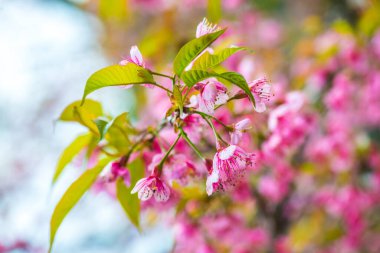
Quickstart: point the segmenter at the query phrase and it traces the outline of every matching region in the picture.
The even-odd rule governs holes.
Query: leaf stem
[[[172,94],[172,91],[157,83],[153,83],[152,85],[156,86],[166,91],[171,94]]]
[[[151,74],[164,77],[168,78],[172,80],[174,80],[174,77],[169,76],[164,74],[151,71],[150,72]]]

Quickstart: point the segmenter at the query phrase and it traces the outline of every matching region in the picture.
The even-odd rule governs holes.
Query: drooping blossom
[[[138,192],[138,198],[142,200],[143,201],[149,200],[153,195],[155,199],[155,200],[159,202],[165,202],[169,199],[170,195],[170,191],[169,187],[155,174],[152,174],[151,176],[144,178],[140,179],[136,184],[134,188],[132,189],[131,194]]]
[[[227,101],[229,97],[227,93],[227,89],[224,85],[217,81],[213,79],[209,79],[209,81],[204,84],[200,84],[201,88],[200,94],[198,96],[198,100],[199,110],[205,113],[212,114],[214,113],[214,110],[215,106],[221,105],[227,102]]]
[[[121,65],[125,65],[128,63],[132,63],[142,67],[145,67],[145,63],[142,57],[142,55],[137,46],[135,45],[136,46],[132,46],[130,50],[130,57],[122,60],[119,64]]]
[[[138,192],[138,198],[144,201],[149,200],[153,196],[155,197],[156,201],[161,202],[165,202],[169,199],[170,195],[170,190],[168,186],[162,181],[161,177],[161,173],[158,169],[158,165],[164,156],[164,154],[160,153],[153,156],[152,161],[148,167],[148,171],[151,171],[151,176],[144,178],[140,179],[136,184],[132,190],[131,194]]]
[[[123,166],[122,166],[120,162],[113,162],[111,166],[110,175],[108,179],[112,182],[116,180],[118,177],[122,177],[123,178],[125,183],[128,184],[130,184],[130,174],[128,169]]]
[[[254,154],[247,153],[241,148],[235,145],[231,145],[227,147],[220,149],[214,156],[212,172],[210,174],[207,179],[206,186],[206,190],[209,196],[216,190],[222,190],[227,188],[231,185],[235,185],[239,179],[243,176],[247,168],[251,168],[254,164],[255,158]]]
[[[243,132],[249,129],[250,129],[251,121],[247,118],[238,122],[233,126],[233,130],[230,134],[231,140],[231,144],[237,145],[240,141],[243,135]]]
[[[250,89],[255,100],[255,110],[260,113],[265,111],[266,109],[266,105],[270,100],[273,95],[271,91],[271,87],[266,78],[261,78],[255,80],[250,83],[249,84]]]
[[[217,25],[211,23],[205,18],[198,24],[196,32],[196,37],[198,38],[204,35],[215,32],[221,30]]]

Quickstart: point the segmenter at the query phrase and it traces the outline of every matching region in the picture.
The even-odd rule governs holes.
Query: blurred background
[[[50,184],[59,153],[83,130],[78,125],[55,122],[64,106],[80,98],[87,79],[97,69],[118,62],[123,56],[127,56],[132,45],[138,44],[145,58],[149,58],[152,64],[164,69],[184,42],[194,37],[196,25],[205,17],[215,22],[228,23],[232,30],[237,31],[240,43],[253,48],[257,61],[261,61],[260,71],[264,72],[273,80],[281,80],[282,75],[293,75],[288,60],[298,54],[307,54],[308,42],[299,43],[301,37],[311,36],[321,30],[325,25],[337,20],[343,20],[349,24],[355,24],[369,4],[366,0],[210,0],[26,0],[0,0],[0,252],[46,252],[49,236],[49,220],[54,206],[67,187],[80,173],[75,164],[70,166],[54,188]],[[90,198],[84,198],[74,209],[62,225],[56,239],[55,252],[169,252],[173,243],[172,232],[159,222],[149,228],[141,235],[130,225],[118,203],[100,193]],[[119,90],[110,88],[96,93],[92,97],[101,101],[106,111],[113,115],[126,111],[136,110],[136,90]],[[303,77],[297,76],[293,85],[297,88]]]

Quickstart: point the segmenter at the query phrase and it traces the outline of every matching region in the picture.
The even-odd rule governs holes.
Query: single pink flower
[[[224,190],[224,187],[222,183],[219,178],[218,171],[213,169],[212,168],[211,174],[207,177],[206,184],[206,191],[209,196],[212,195],[213,192],[221,190]]]
[[[244,131],[250,129],[251,121],[247,118],[238,122],[233,126],[233,130],[230,134],[231,140],[231,144],[237,145],[241,139]]]
[[[262,78],[252,81],[254,82],[249,83],[250,89],[255,100],[255,110],[260,113],[265,111],[266,109],[266,105],[270,100],[273,95],[271,91],[271,87],[268,82],[266,78]]]
[[[198,38],[204,35],[215,32],[221,30],[217,25],[211,23],[205,18],[198,24],[196,32],[196,38]]]
[[[235,145],[231,145],[227,147],[222,149],[221,149],[215,154],[213,162],[213,166],[212,171],[208,177],[206,184],[206,190],[209,196],[215,191],[227,189],[231,185],[235,185],[239,178],[241,178],[245,172],[247,168],[252,167],[255,161],[254,154],[250,154],[246,152],[241,148]]]
[[[205,113],[212,114],[214,113],[214,109],[216,105],[221,105],[227,102],[227,101],[229,97],[227,93],[227,89],[224,85],[217,81],[212,79],[210,79],[206,84],[202,84],[203,86],[200,93],[198,97],[199,110]]]
[[[130,183],[130,174],[128,169],[120,164],[120,162],[116,162],[112,163],[110,172],[109,181],[113,182],[114,181],[119,177],[121,177],[124,179],[125,183],[129,185]]]
[[[130,58],[124,59],[118,64],[122,65],[126,65],[128,63],[132,63],[140,66],[145,68],[145,63],[143,60],[142,55],[137,46],[135,45],[136,46],[132,46],[130,52]]]
[[[156,175],[152,174],[154,175],[148,176],[150,177],[143,178],[138,181],[133,189],[132,188],[131,194],[138,192],[138,198],[144,201],[148,200],[154,195],[156,201],[161,202],[165,202],[169,199],[170,195],[170,190],[168,186]]]

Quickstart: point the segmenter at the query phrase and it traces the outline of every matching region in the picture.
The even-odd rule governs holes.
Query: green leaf
[[[252,102],[255,107],[255,102],[254,98],[244,77],[241,75],[235,72],[226,72],[218,74],[219,73],[205,71],[203,70],[190,70],[185,72],[184,72],[182,76],[182,79],[188,87],[192,87],[193,86],[197,83],[210,77],[221,78],[237,86],[245,92]]]
[[[138,158],[128,165],[131,175],[131,187],[126,187],[123,179],[119,178],[116,183],[116,194],[119,201],[123,209],[133,225],[140,230],[140,201],[138,198],[137,194],[131,194],[132,189],[138,180],[142,178],[144,174],[144,164],[142,159]]]
[[[64,169],[80,151],[84,149],[90,143],[92,136],[92,134],[84,134],[86,135],[81,135],[76,138],[62,153],[56,166],[55,173],[53,177],[53,184],[54,184]]]
[[[66,216],[69,212],[81,198],[88,189],[89,189],[105,166],[113,159],[109,158],[104,158],[93,168],[85,171],[76,181],[72,183],[61,199],[56,206],[50,221],[50,241],[49,252],[51,252],[57,230]]]
[[[235,72],[226,72],[219,74],[219,77],[223,79],[228,81],[237,86],[245,92],[250,99],[254,107],[255,105],[255,101],[251,91],[244,77],[241,75]]]
[[[117,198],[123,209],[133,225],[140,230],[140,223],[139,219],[140,213],[140,202],[136,194],[131,194],[131,189],[127,188],[124,182],[123,178],[118,178],[117,182],[116,183],[116,194]]]
[[[87,81],[82,100],[82,104],[83,104],[87,95],[98,89],[105,87],[112,86],[116,86],[138,84],[155,84],[153,77],[149,71],[133,63],[129,63],[124,66],[119,65],[115,65],[104,68],[94,73],[90,77]]]
[[[197,83],[208,78],[214,77],[218,76],[218,74],[214,72],[210,72],[203,70],[191,70],[184,72],[181,77],[185,84],[190,88],[194,86]]]
[[[141,179],[144,175],[145,169],[145,165],[142,159],[143,158],[137,158],[134,160],[129,164],[128,165],[128,169],[130,170],[131,178],[131,189],[137,182],[137,181]]]
[[[131,144],[129,137],[130,133],[135,133],[135,131],[130,123],[127,112],[125,112],[118,116],[114,119],[111,125],[108,129],[105,137],[107,140],[109,145],[117,149],[120,153],[124,153],[128,152],[130,144]]]
[[[220,64],[228,58],[235,53],[239,51],[244,50],[244,48],[240,47],[230,47],[232,48],[227,48],[215,54],[211,54],[208,52],[203,53],[198,59],[194,61],[194,63],[192,67],[192,70],[207,70],[214,67],[218,66]]]
[[[224,33],[226,29],[221,30],[217,31],[216,32],[204,35],[198,38],[194,39],[187,43],[182,47],[174,60],[173,67],[174,67],[174,71],[177,76],[181,76],[182,73],[187,66],[201,53],[209,46],[218,38]]]
[[[81,101],[76,101],[67,106],[61,114],[59,120],[66,121],[72,121],[77,122],[88,128],[92,132],[97,136],[101,135],[100,134],[98,128],[94,121],[95,119],[103,114],[102,106],[99,102],[92,100],[87,100],[86,104],[80,107]]]
[[[88,114],[91,114],[91,117],[95,119],[96,118],[103,115],[102,105],[97,101],[96,101],[89,99],[87,101],[86,99],[86,104],[85,104],[81,107],[86,110]],[[73,121],[77,122],[79,120],[78,119],[75,115],[74,109],[80,106],[81,105],[81,101],[75,101],[66,107],[61,114],[59,118],[59,120],[66,121]]]
[[[108,124],[109,122],[105,120],[101,119],[98,119],[94,120],[94,122],[96,125],[98,129],[100,136],[100,140],[103,139],[105,132],[106,134]]]
[[[99,138],[100,134],[98,127],[95,123],[95,119],[92,114],[88,112],[85,108],[79,106],[74,108],[74,114],[77,119],[78,122],[84,126],[85,126],[93,133],[97,136],[98,136]]]

